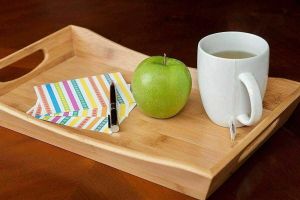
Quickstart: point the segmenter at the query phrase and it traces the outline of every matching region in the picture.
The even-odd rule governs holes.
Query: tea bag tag
[[[234,119],[230,119],[232,120],[229,120],[229,124],[227,125],[229,125],[230,137],[232,142],[234,142],[236,137],[236,127]]]

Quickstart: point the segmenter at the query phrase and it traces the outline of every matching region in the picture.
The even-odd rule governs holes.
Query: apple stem
[[[166,65],[166,61],[167,57],[166,59],[166,53],[164,53],[164,57],[163,64]]]

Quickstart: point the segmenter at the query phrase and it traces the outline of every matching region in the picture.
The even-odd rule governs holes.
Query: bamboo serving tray
[[[121,131],[114,135],[102,134],[53,124],[38,120],[24,113],[33,106],[36,100],[33,86],[49,82],[53,82],[104,73],[120,71],[129,83],[134,70],[138,63],[147,56],[119,45],[89,30],[75,26],[68,26],[55,33],[28,46],[9,56],[0,60],[0,69],[12,64],[23,58],[40,50],[44,51],[44,59],[36,68],[24,76],[8,82],[0,82],[0,125],[29,136],[81,155],[177,191],[199,199],[205,199],[214,191],[268,138],[286,121],[299,102],[300,90],[300,83],[280,78],[269,78],[267,91],[264,100],[264,109],[263,118],[257,126],[238,128],[237,142],[233,145],[230,140],[228,129],[217,126],[209,120],[201,104],[196,76],[196,69],[190,69],[193,81],[193,89],[188,102],[183,111],[171,119],[161,120],[150,118],[142,114],[137,107],[132,111],[129,116],[121,125]]]

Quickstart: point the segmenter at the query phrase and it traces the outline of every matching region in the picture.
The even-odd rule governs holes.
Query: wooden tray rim
[[[241,142],[220,161],[211,169],[207,169],[200,167],[196,167],[158,156],[151,155],[133,150],[120,146],[99,140],[67,130],[65,128],[36,119],[12,107],[0,102],[0,111],[6,112],[8,114],[31,123],[35,125],[49,130],[54,133],[91,145],[97,148],[104,149],[125,156],[171,167],[194,173],[211,179],[222,170],[222,168],[238,155],[242,154],[245,149],[253,143],[266,128],[279,117],[282,112],[292,103],[295,101],[299,101],[300,91],[300,83],[295,81],[281,78],[276,79],[281,79],[298,85],[298,89],[286,99],[277,106],[265,119],[260,122],[256,126]],[[16,52],[0,60],[0,69],[16,61],[15,57],[19,58],[24,57],[23,52],[40,44],[40,41],[52,37],[63,31],[77,29],[85,30],[97,35],[100,39],[104,39],[112,44],[117,45],[124,50],[136,52],[137,51],[132,50],[107,39],[102,36],[87,29],[78,26],[70,25]],[[18,87],[22,83],[17,81],[24,79],[31,80],[27,77],[32,74],[37,68],[42,67],[47,57],[46,55],[45,58],[36,69],[20,78],[4,83],[7,84],[14,84],[14,87]],[[189,68],[190,72],[195,74],[197,69]],[[31,77],[32,78],[40,74],[36,74]],[[138,52],[138,53],[146,57],[147,56]],[[197,90],[197,87],[193,88]]]

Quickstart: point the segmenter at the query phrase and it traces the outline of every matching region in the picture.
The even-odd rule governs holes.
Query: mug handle
[[[246,114],[241,114],[237,116],[237,120],[241,122],[241,123],[245,125],[250,126],[254,124],[259,121],[262,115],[262,109],[263,111],[262,103],[262,99],[261,95],[260,90],[256,81],[252,73],[247,72],[239,75],[239,77],[240,81],[244,84],[248,92],[248,94],[250,98],[251,112],[250,117]]]

